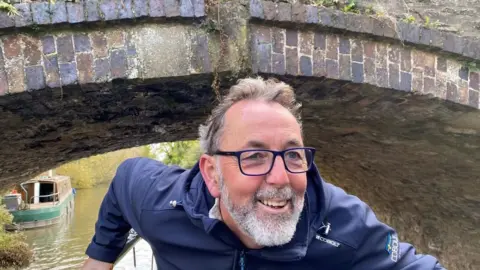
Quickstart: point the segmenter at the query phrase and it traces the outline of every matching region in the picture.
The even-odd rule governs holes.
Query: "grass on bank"
[[[33,253],[29,246],[25,241],[26,240],[24,235],[20,233],[12,232],[5,232],[5,224],[10,224],[13,218],[12,216],[3,205],[0,205],[0,269],[17,269],[26,267],[30,264],[33,257]]]

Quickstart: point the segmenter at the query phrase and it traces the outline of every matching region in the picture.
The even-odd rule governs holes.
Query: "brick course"
[[[411,47],[359,38],[343,36],[325,31],[296,30],[283,28],[253,25],[252,30],[252,54],[261,57],[254,62],[253,70],[267,72],[271,69],[272,73],[281,75],[324,76],[329,78],[345,80],[357,83],[367,83],[378,86],[409,92],[418,92],[424,94],[474,107],[479,108],[480,73],[471,71],[456,60]],[[296,10],[294,14],[298,17],[301,10]]]

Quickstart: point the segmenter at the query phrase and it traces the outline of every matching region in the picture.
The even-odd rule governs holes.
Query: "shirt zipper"
[[[245,264],[245,255],[244,250],[241,250],[240,255],[239,262],[240,270],[244,270],[246,269]]]

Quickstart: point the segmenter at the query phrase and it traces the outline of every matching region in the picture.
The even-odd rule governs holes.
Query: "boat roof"
[[[26,181],[21,184],[24,184],[41,182],[50,182],[55,183],[65,181],[69,181],[71,177],[62,175],[56,175],[56,176],[49,177],[51,176],[42,176],[33,178]]]

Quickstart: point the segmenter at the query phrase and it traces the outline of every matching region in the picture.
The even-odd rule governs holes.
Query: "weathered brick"
[[[351,80],[351,69],[352,71],[351,64],[351,60],[350,55],[339,54],[339,66],[340,76],[339,78],[343,80]]]
[[[116,5],[116,0],[102,0],[99,5],[100,11],[100,16],[105,20],[114,20],[118,18],[118,11]]]
[[[59,72],[58,65],[58,59],[57,55],[53,54],[52,55],[44,56],[43,60],[45,69],[46,78],[46,82],[47,86],[53,88],[60,87],[61,85]]]
[[[59,72],[61,80],[62,85],[64,86],[73,84],[77,82],[77,73],[76,64],[77,63],[74,62],[70,63],[63,63],[59,64]]]
[[[124,34],[123,30],[112,30],[107,32],[106,31],[106,36],[109,49],[110,48],[120,48],[124,46],[125,42],[125,32]]]
[[[30,3],[20,3],[14,5],[17,10],[19,14],[20,15],[15,16],[15,26],[17,27],[21,27],[28,26],[33,24],[33,20],[32,13],[30,7]]]
[[[49,6],[49,2],[35,2],[31,3],[31,9],[32,13],[33,21],[36,24],[42,25],[43,24],[50,24],[51,22]]]
[[[57,36],[56,44],[57,44],[58,59],[59,63],[71,62],[74,61],[74,48],[72,39],[72,35],[67,35],[65,36]]]
[[[364,53],[365,57],[374,58],[375,58],[376,45],[377,44],[371,41],[367,41],[365,42],[364,43]]]
[[[335,35],[329,35],[328,34],[327,39],[326,58],[334,60],[337,60],[338,58],[338,50],[339,44],[338,37]]]
[[[399,65],[397,64],[392,64],[389,64],[389,87],[393,88],[394,89],[400,89],[400,76]]]
[[[333,26],[332,13],[331,9],[330,9],[322,7],[320,8],[319,9],[319,22],[321,25],[328,26]]]
[[[277,12],[275,18],[279,21],[291,21],[292,19],[292,5],[289,3],[288,3],[281,2],[277,4]]]
[[[256,56],[258,68],[258,71],[263,72],[270,72],[271,70],[271,45],[269,44],[257,44],[256,49]]]
[[[194,13],[195,17],[204,17],[205,15],[205,5],[204,0],[192,0],[194,4]]]
[[[305,23],[307,19],[307,12],[306,5],[303,4],[299,2],[296,2],[296,3],[292,5],[292,20],[295,22],[301,23]]]
[[[67,11],[66,7],[65,2],[61,1],[56,1],[53,3],[54,2],[50,2],[50,6],[51,22],[54,23],[62,23],[67,22]]]
[[[298,33],[296,30],[288,29],[286,31],[286,45],[289,46],[294,47],[298,46]]]
[[[0,95],[4,95],[4,94],[8,93],[8,86],[7,77],[4,66],[4,62],[3,55],[0,49]]]
[[[325,56],[325,52],[323,51],[318,50],[314,50],[313,55],[313,75],[319,77],[328,75],[327,74],[326,69]]]
[[[135,79],[139,78],[139,68],[138,59],[136,58],[127,57],[128,73],[128,79]]]
[[[475,108],[479,108],[479,92],[475,90],[470,89],[469,92],[469,98],[468,105]]]
[[[7,28],[14,27],[15,25],[15,19],[7,14],[7,12],[4,12],[2,9],[0,12],[0,28]]]
[[[76,60],[78,72],[78,80],[80,84],[84,84],[94,82],[93,58],[93,57],[91,53],[81,53],[76,55]]]
[[[461,80],[458,82],[457,101],[458,102],[465,105],[469,104],[468,103],[468,94],[469,89],[468,86],[468,82]]]
[[[438,56],[437,59],[437,70],[446,72],[447,70],[447,59],[444,57]]]
[[[344,54],[350,54],[350,41],[348,37],[339,36],[339,53]]]
[[[25,91],[25,87],[26,89],[24,78],[25,78],[24,73],[24,68],[23,59],[19,58],[21,59],[15,59],[10,61],[9,63],[9,67],[10,68],[6,69],[7,78],[9,93],[14,93],[21,92]]]
[[[153,17],[165,17],[166,15],[165,13],[164,0],[150,0],[150,7],[149,5],[150,11],[150,16]]]
[[[301,56],[300,59],[300,75],[307,76],[311,76],[313,75],[312,58],[307,56]]]
[[[125,36],[125,45],[127,49],[127,55],[130,56],[136,56],[137,54],[135,43],[131,32],[127,32]],[[195,38],[195,44],[199,45],[200,43],[203,51],[203,46],[205,46],[207,55],[208,53],[208,39],[206,36],[202,35],[196,35]],[[201,52],[196,52],[199,53]]]
[[[376,68],[376,85],[380,87],[389,87],[389,85],[388,70],[385,68]]]
[[[194,47],[192,61],[192,66],[194,69],[204,73],[212,71],[212,68],[208,48],[208,39],[207,35],[196,35],[194,39]],[[131,56],[130,50],[132,49],[127,44],[127,54]],[[129,39],[129,35],[126,36],[128,41]],[[129,41],[126,42],[130,43]]]
[[[430,53],[425,53],[424,56],[424,75],[434,77],[436,72],[435,71],[435,55]]]
[[[466,80],[467,81],[469,77],[469,71],[468,67],[464,66],[462,66],[459,71],[459,76],[462,80]]]
[[[264,18],[262,1],[260,0],[250,0],[250,7],[249,5],[250,16],[254,18],[258,18],[262,19]]]
[[[1,40],[3,40],[3,45],[4,57],[7,59],[18,57],[21,55],[21,51],[22,39],[20,35],[12,35],[5,37]]]
[[[290,75],[298,75],[298,62],[299,64],[298,53],[297,48],[285,48],[286,52],[286,73]]]
[[[360,39],[353,39],[351,45],[351,53],[352,61],[357,62],[363,62],[363,45]]]
[[[401,71],[400,74],[400,85],[399,90],[408,91],[409,93],[412,89],[412,74],[408,72],[405,72]]]
[[[280,75],[284,75],[286,72],[285,56],[282,54],[277,53],[273,53],[272,56],[272,73]]]
[[[318,13],[318,9],[316,6],[310,5],[308,5],[306,6],[307,10],[307,23],[317,24],[319,22]]]
[[[84,8],[86,11],[86,21],[99,21],[100,19],[99,9],[97,0],[87,0],[83,3],[85,4]]]
[[[412,72],[412,91],[415,92],[423,93],[424,92],[423,89],[424,80],[423,75],[423,70],[419,68],[414,68]]]
[[[317,32],[315,33],[314,42],[314,48],[317,49],[322,50],[326,50],[326,38],[325,34]]]
[[[41,58],[42,54],[41,43],[36,37],[28,36],[23,36],[23,43],[25,44],[23,54],[24,52],[24,56],[25,64],[27,66],[41,65]]]
[[[42,66],[31,66],[25,68],[25,72],[26,84],[27,90],[39,90],[45,88],[46,83]]]
[[[118,18],[121,19],[127,19],[134,18],[133,9],[134,9],[132,0],[122,0],[118,5]],[[151,1],[152,4],[155,1]],[[152,12],[152,8],[151,6],[151,10]],[[151,16],[153,16],[152,13]]]
[[[180,4],[178,0],[165,0],[165,12],[167,17],[175,17],[180,16]]]
[[[110,62],[108,58],[103,58],[99,59],[96,59],[95,62],[95,81],[98,82],[104,82],[108,80],[110,76]]]
[[[365,58],[364,61],[364,70],[365,82],[370,84],[375,85],[376,83],[376,75],[375,60],[371,58]]]
[[[264,16],[265,20],[274,20],[276,15],[276,5],[274,2],[270,1],[263,1],[263,8]]]
[[[91,42],[95,58],[104,58],[108,56],[108,46],[107,39],[103,33],[101,32],[94,32],[90,33]]]
[[[356,83],[363,83],[364,79],[364,65],[361,63],[352,62],[352,81]]]
[[[390,62],[395,63],[399,63],[400,61],[400,47],[396,45],[389,45],[388,48],[388,58]]]
[[[469,87],[476,90],[479,90],[480,84],[480,82],[479,73],[475,72],[470,72],[469,81]]]
[[[43,54],[51,54],[56,52],[55,43],[53,36],[43,36],[41,39],[43,50]]]
[[[272,43],[271,30],[271,28],[269,27],[263,26],[260,26],[253,28],[253,32],[252,30],[253,36],[253,41],[257,44],[268,44]]]
[[[70,23],[79,23],[84,21],[85,20],[84,16],[84,6],[82,2],[78,3],[71,2],[67,2],[66,4],[67,16],[67,21]]]
[[[314,33],[310,32],[301,32],[300,35],[300,53],[309,55],[313,55],[312,54],[314,39]]]
[[[401,61],[401,70],[404,71],[411,72],[412,68],[411,50],[407,49],[401,49],[400,53]]]
[[[111,72],[112,79],[119,78],[125,78],[127,74],[127,59],[125,50],[119,49],[121,50],[114,50],[110,52],[110,56]]]
[[[190,0],[181,0],[180,11],[180,15],[183,17],[194,17],[194,9],[193,2]]]
[[[457,88],[456,84],[450,81],[448,82],[447,83],[447,88],[446,99],[455,102],[457,102]]]
[[[335,79],[339,79],[340,74],[339,73],[339,68],[338,61],[336,60],[330,59],[326,59],[325,61],[326,65],[326,69],[327,77],[330,78]]]
[[[376,43],[376,67],[378,68],[387,69],[387,63],[388,53],[387,46],[384,44],[380,43]]]
[[[73,35],[74,41],[75,52],[88,52],[92,50],[90,40],[87,34],[77,33]]]
[[[421,92],[428,94],[426,93],[434,94],[435,92],[435,88],[436,88],[435,84],[435,80],[432,78],[428,77],[424,77],[423,84],[423,91]]]
[[[280,28],[275,28],[272,33],[273,39],[273,46],[272,48],[274,53],[279,53],[283,54],[284,53],[285,39],[285,30],[279,29]]]

